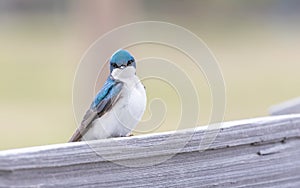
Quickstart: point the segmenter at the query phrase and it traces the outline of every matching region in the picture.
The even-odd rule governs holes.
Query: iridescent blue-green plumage
[[[114,98],[118,95],[122,88],[122,83],[115,80],[110,76],[109,76],[106,81],[104,85],[97,95],[91,106],[91,108],[97,108],[99,112],[103,110],[102,108],[107,104],[104,104],[103,104],[105,100],[105,103],[106,103],[110,100]],[[99,106],[100,104],[102,107],[101,109]],[[102,103],[102,106],[101,104]]]
[[[70,140],[71,141],[76,141],[80,140],[83,134],[88,130],[91,123],[96,119],[101,117],[105,113],[110,110],[113,105],[118,99],[118,97],[123,86],[122,82],[114,80],[111,75],[110,75],[101,89],[96,96],[89,109],[86,113],[80,126]],[[133,56],[127,51],[121,49],[113,54],[110,60],[110,74],[114,69],[119,68],[124,69],[122,68],[130,66],[137,67]]]
[[[122,66],[132,66],[136,68],[136,65],[134,57],[132,56],[131,55],[128,51],[124,50],[117,50],[119,51],[115,52],[110,60],[110,72],[112,72],[114,68],[118,68]]]
[[[71,142],[80,140],[82,136],[89,128],[89,127],[94,120],[100,117],[105,113],[111,109],[113,105],[118,99],[118,97],[123,86],[123,83],[115,80],[110,76],[109,76],[104,85],[97,95],[96,96],[89,109],[86,113],[82,120],[81,125],[76,131],[70,140]]]
[[[91,106],[91,108],[95,108],[96,107],[100,104],[102,100],[109,100],[109,98],[114,98],[120,92],[122,85],[121,83],[115,80],[110,76],[109,76],[104,85],[100,91],[97,95]],[[120,49],[122,50],[119,50],[113,54],[110,60],[110,72],[112,72],[114,68],[119,68],[123,66],[125,67],[128,66],[132,66],[136,67],[135,61],[133,56],[128,52],[128,51]],[[101,108],[98,110],[102,110]]]

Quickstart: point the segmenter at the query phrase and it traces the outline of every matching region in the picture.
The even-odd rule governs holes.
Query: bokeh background
[[[119,0],[0,0],[0,150],[13,148],[60,143],[66,142],[77,127],[73,112],[72,99],[72,91],[73,81],[78,63],[85,50],[99,37],[110,30],[122,25],[134,22],[152,20],[170,22],[184,27],[192,31],[205,41],[218,60],[226,83],[226,108],[224,121],[255,117],[268,115],[269,107],[280,102],[299,96],[300,92],[300,23],[300,0],[229,0],[225,1],[217,0],[200,1],[196,0],[129,0],[125,1]],[[211,107],[204,101],[202,105],[203,113],[208,115]],[[171,122],[164,129],[154,131],[174,130]],[[203,125],[208,121],[206,117],[199,120],[199,125]],[[158,94],[167,94],[163,92]]]

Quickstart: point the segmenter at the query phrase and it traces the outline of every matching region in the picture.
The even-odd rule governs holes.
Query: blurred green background
[[[278,103],[299,96],[300,92],[300,34],[300,0],[229,0],[225,1],[217,0],[198,1],[194,0],[129,0],[125,1],[119,0],[0,0],[0,150],[5,149],[66,142],[77,127],[73,114],[72,99],[72,86],[76,68],[83,53],[95,39],[114,28],[131,22],[152,20],[170,22],[184,27],[192,31],[205,41],[218,60],[226,83],[226,90],[227,104],[224,120],[233,120],[268,115],[268,107]],[[209,114],[210,104],[204,102],[202,108],[204,114]],[[155,131],[174,130],[171,122],[166,127]],[[207,117],[200,120],[199,124],[203,126],[206,122]]]

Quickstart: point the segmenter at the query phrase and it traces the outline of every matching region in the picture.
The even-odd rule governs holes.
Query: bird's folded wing
[[[90,109],[86,112],[85,116],[84,116],[80,126],[73,135],[69,141],[69,142],[73,142],[80,141],[82,137],[87,131],[90,127],[91,124],[95,119],[100,117],[105,113],[110,110],[114,103],[117,102],[120,97],[120,92],[123,86],[123,83],[119,81],[115,80],[111,77],[109,77],[91,105]]]

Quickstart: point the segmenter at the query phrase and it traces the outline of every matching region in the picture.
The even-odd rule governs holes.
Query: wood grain
[[[222,123],[221,130],[208,130],[219,134],[214,141],[210,144],[207,150],[199,152],[199,145],[207,132],[208,127],[200,127],[193,129],[179,131],[122,138],[109,139],[89,142],[69,143],[4,151],[0,151],[0,187],[7,187],[131,187],[276,187],[300,187],[300,115],[284,115]]]

